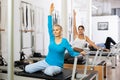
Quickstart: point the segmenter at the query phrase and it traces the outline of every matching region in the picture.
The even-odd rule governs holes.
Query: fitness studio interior
[[[120,75],[119,77],[120,71],[120,0],[0,0],[0,80],[120,80]]]

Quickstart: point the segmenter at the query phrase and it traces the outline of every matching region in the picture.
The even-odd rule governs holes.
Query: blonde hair
[[[53,25],[56,26],[60,27],[61,31],[62,30],[62,26],[58,24]]]

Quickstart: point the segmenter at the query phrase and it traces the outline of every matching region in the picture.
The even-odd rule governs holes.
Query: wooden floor
[[[120,62],[118,58],[117,60],[117,66],[115,68],[111,68],[111,62],[108,62],[107,65],[107,78],[104,80],[120,80]]]

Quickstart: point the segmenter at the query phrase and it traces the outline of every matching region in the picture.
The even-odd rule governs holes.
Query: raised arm
[[[52,25],[53,27],[52,22],[52,13],[54,10],[54,6],[53,2],[50,6],[49,13],[50,15],[48,17],[48,28],[49,36],[51,39],[54,35],[53,34]]]
[[[78,33],[77,34],[76,22],[76,13],[74,9],[73,14],[73,35],[74,39],[77,37]]]

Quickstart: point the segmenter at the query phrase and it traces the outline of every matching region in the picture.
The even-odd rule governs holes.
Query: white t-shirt
[[[86,38],[82,39],[80,39],[77,37],[72,43],[72,47],[74,48],[75,47],[79,48],[84,49],[87,43],[86,40]]]

